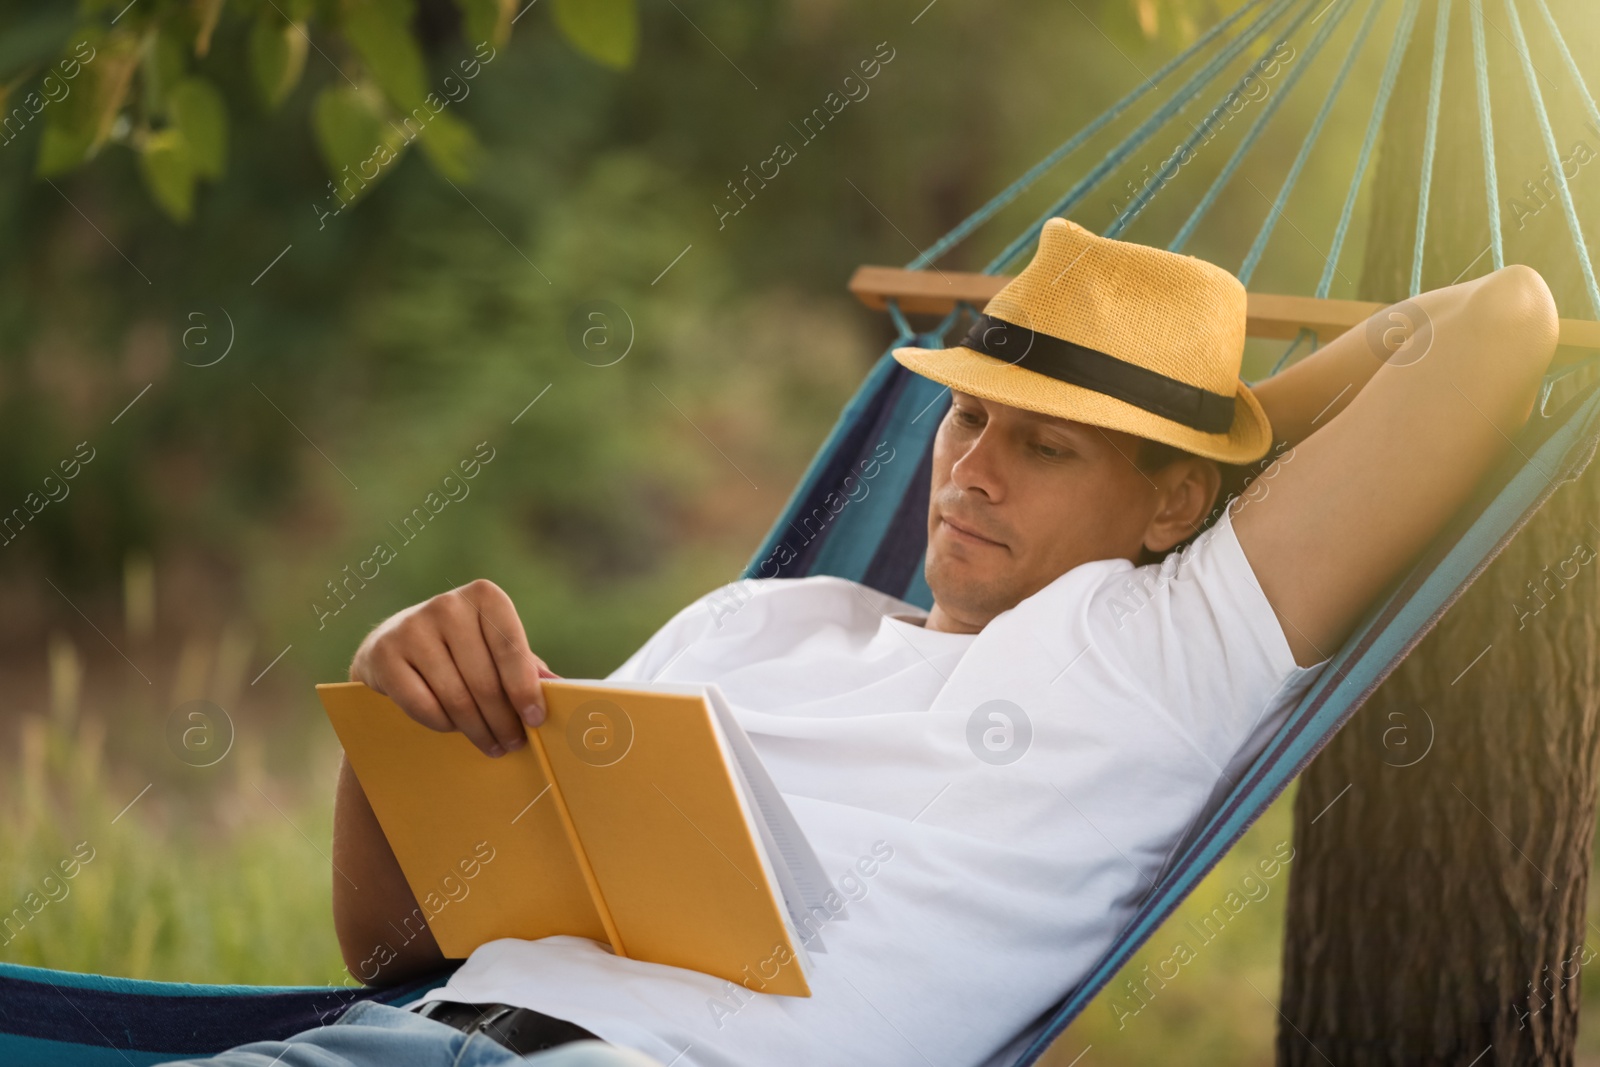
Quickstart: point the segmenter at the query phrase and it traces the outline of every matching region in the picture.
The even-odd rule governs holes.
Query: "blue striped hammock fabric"
[[[284,1038],[336,1019],[352,1004],[365,999],[403,1006],[446,981],[448,971],[382,990],[363,987],[273,987],[172,983],[70,973],[0,962],[0,1064],[33,1067],[135,1067],[216,1052],[253,1041]]]

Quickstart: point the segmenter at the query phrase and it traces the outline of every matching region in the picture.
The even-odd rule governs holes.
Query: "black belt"
[[[416,1013],[468,1033],[481,1032],[520,1056],[583,1040],[601,1040],[591,1032],[573,1023],[532,1010],[499,1003],[469,1004],[442,1000],[430,1002]]]

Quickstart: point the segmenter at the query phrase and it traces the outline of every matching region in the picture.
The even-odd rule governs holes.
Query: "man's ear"
[[[1202,457],[1186,457],[1177,460],[1154,474],[1161,496],[1161,502],[1146,531],[1143,546],[1152,553],[1163,553],[1196,534],[1211,511],[1221,485],[1221,473],[1216,462]]]

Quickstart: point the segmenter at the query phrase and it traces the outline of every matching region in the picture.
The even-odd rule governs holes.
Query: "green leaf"
[[[94,128],[92,119],[83,123],[66,121],[67,115],[51,113],[46,117],[35,168],[38,177],[52,177],[72,170],[83,162],[93,141]]]
[[[94,102],[92,82],[86,74],[83,79],[66,98],[47,107],[42,117],[44,123],[35,170],[40,177],[51,177],[71,170],[86,160],[99,126],[99,116]],[[18,103],[28,100],[25,94]]]
[[[178,83],[169,94],[169,106],[172,119],[190,149],[190,161],[197,176],[212,179],[220,178],[225,169],[227,149],[227,113],[222,97],[213,83],[203,77],[193,76]]]
[[[409,110],[421,104],[427,92],[424,59],[410,28],[413,14],[411,3],[394,0],[362,0],[347,6],[342,22],[344,35],[360,55],[374,79],[401,110]]]
[[[457,0],[457,5],[463,14],[464,30],[468,43],[475,44],[487,41],[497,48],[502,47],[509,38],[518,0]]]
[[[169,128],[151,134],[144,138],[139,151],[140,170],[147,187],[160,207],[177,222],[186,222],[191,217],[196,177],[188,147],[179,129]]]
[[[342,83],[323,88],[313,104],[312,120],[318,146],[334,182],[340,203],[349,204],[360,198],[368,188],[390,170],[403,149],[403,138],[396,128],[383,120],[381,97],[374,86],[356,89]]]
[[[252,73],[258,92],[269,110],[278,107],[299,82],[304,69],[308,46],[306,26],[301,22],[287,22],[272,8],[264,8],[253,24],[249,36],[248,48]]]
[[[481,156],[481,147],[470,127],[445,111],[432,117],[420,134],[421,147],[431,166],[452,181],[464,182],[469,180]]]
[[[553,17],[558,28],[573,46],[599,63],[617,69],[626,69],[632,65],[638,51],[639,27],[635,0],[554,0]]]
[[[105,35],[91,30],[75,36],[54,68],[59,71],[76,70],[76,76],[68,82],[72,89],[65,98],[42,109],[44,126],[35,167],[37,175],[45,178],[70,171],[88,159],[109,134],[113,122],[127,95],[133,70],[138,61],[138,41],[126,34]]]

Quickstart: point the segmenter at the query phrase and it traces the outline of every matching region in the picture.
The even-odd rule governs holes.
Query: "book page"
[[[804,930],[806,917],[819,909],[833,921],[848,919],[847,909],[829,912],[824,899],[834,889],[809,842],[718,686],[712,682],[704,686],[708,700],[717,717],[776,849],[774,858],[787,872],[794,896],[790,909],[792,920]],[[820,934],[813,933],[810,946],[820,951]]]
[[[548,782],[530,745],[494,760],[481,752],[462,733],[436,733],[412,719],[392,701],[361,683],[318,684],[318,694],[428,924],[446,958],[463,958],[485,941],[506,937],[532,939],[563,934],[588,937],[605,944],[608,939],[556,810]]]

